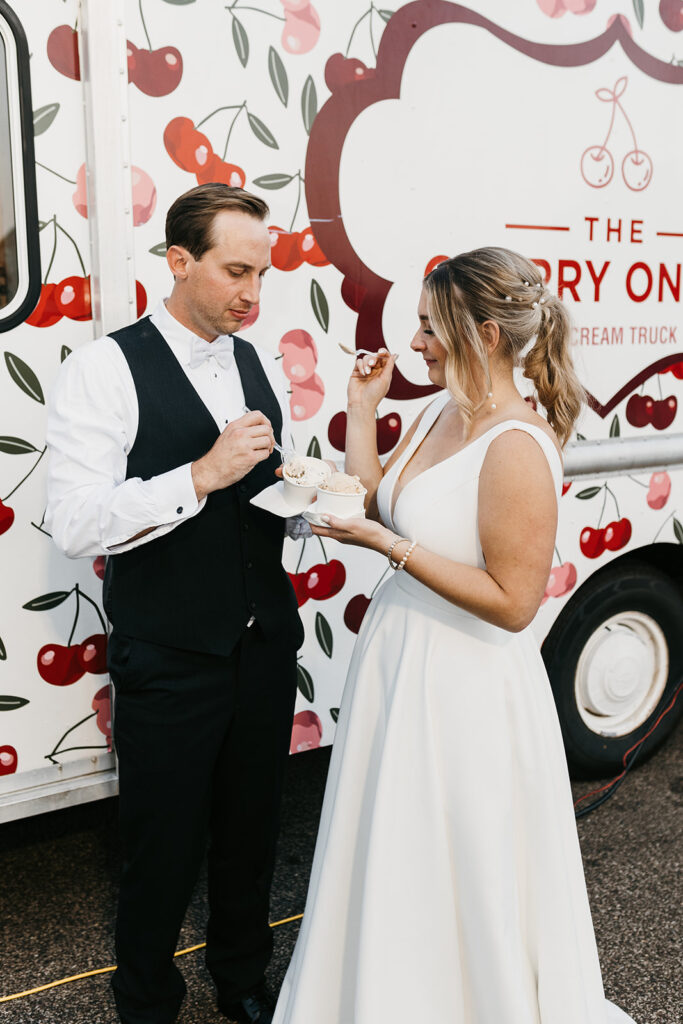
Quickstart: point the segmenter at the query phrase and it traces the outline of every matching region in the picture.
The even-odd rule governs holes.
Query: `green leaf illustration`
[[[253,184],[264,189],[274,190],[279,189],[284,187],[292,181],[294,176],[281,173],[270,173],[253,179]]]
[[[22,606],[24,609],[34,611],[42,611],[51,609],[61,604],[70,596],[70,592],[59,591],[43,594],[33,599]]]
[[[28,699],[16,696],[6,695],[0,695],[0,712],[15,710],[24,706],[29,703]]]
[[[247,34],[242,24],[233,13],[232,26],[232,34],[233,40],[238,57],[243,67],[246,67],[249,55],[249,42]]]
[[[677,540],[680,544],[683,544],[683,526],[678,519],[674,517],[673,520],[673,527],[675,536]]]
[[[68,355],[70,355],[72,350],[68,346],[64,345],[61,347],[60,358],[60,362],[62,362],[66,359]]]
[[[602,489],[602,486],[594,486],[585,489],[575,495],[576,498],[585,500],[590,499],[597,495]]]
[[[338,721],[339,712],[339,708],[330,708],[330,714],[332,718],[335,723]]]
[[[329,326],[329,308],[327,300],[322,288],[316,280],[312,278],[310,296],[311,302],[315,316],[323,330],[327,333]]]
[[[45,401],[42,389],[37,377],[31,368],[19,357],[9,352],[5,352],[5,361],[10,375],[12,379],[21,389],[25,393],[39,403],[44,405]]]
[[[268,69],[271,81],[276,92],[283,105],[287,106],[289,93],[289,85],[287,73],[283,62],[278,52],[270,45],[268,56]]]
[[[165,257],[167,251],[167,247],[165,242],[161,242],[149,249],[149,253],[156,256]]]
[[[267,146],[271,148],[278,149],[278,144],[271,132],[262,121],[247,110],[247,115],[250,126],[257,138]]]
[[[321,450],[320,445],[318,439],[314,436],[311,440],[307,450],[307,456],[316,458],[321,459]]]
[[[314,688],[313,681],[309,672],[299,664],[297,664],[297,685],[299,690],[306,700],[312,703],[314,699]]]
[[[576,440],[579,441],[584,441],[586,440],[585,436],[580,433],[577,432],[576,436]]]
[[[0,660],[6,660],[7,656],[6,649],[4,644],[1,637],[0,639]]]
[[[635,16],[638,22],[640,28],[643,28],[644,20],[644,0],[633,0],[633,5]]]
[[[33,123],[34,137],[46,132],[53,122],[60,108],[60,104],[55,102],[46,105],[33,111]]]
[[[333,636],[331,628],[328,622],[321,612],[316,612],[315,627],[316,636],[321,647],[325,654],[331,659],[333,650]]]
[[[394,14],[395,12],[390,10],[384,9],[379,9],[378,13],[382,19],[386,22],[388,22]]]
[[[310,134],[311,128],[318,111],[316,86],[311,75],[309,75],[306,80],[302,91],[301,102],[302,115],[305,129],[307,134]]]
[[[38,451],[31,443],[16,437],[8,436],[0,436],[0,452],[7,454],[25,454]]]
[[[618,415],[615,415],[612,420],[610,425],[609,436],[612,437],[620,437],[620,427]]]

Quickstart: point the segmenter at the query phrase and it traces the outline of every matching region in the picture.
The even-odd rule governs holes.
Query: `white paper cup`
[[[359,493],[342,493],[327,490],[317,486],[317,498],[314,508],[317,515],[327,513],[344,518],[364,513],[364,500],[367,492],[365,488]]]
[[[308,505],[315,500],[318,485],[305,485],[287,476],[286,463],[283,468],[283,479],[284,485],[283,492],[285,500],[288,504],[299,509]],[[308,456],[301,456],[296,458],[311,468],[319,468],[324,470],[326,478],[330,476],[332,471],[329,465],[323,460]]]

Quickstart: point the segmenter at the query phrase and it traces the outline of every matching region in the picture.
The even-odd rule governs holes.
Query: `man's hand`
[[[213,491],[228,487],[244,477],[258,462],[266,460],[273,451],[274,437],[271,423],[263,413],[254,410],[229,424],[206,455],[192,464],[192,477],[198,502]]]

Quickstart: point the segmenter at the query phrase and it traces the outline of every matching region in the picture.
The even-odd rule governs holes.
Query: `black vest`
[[[201,511],[166,534],[108,559],[104,591],[105,610],[114,628],[123,634],[167,646],[222,655],[229,655],[253,614],[266,635],[291,650],[304,642],[294,591],[281,563],[285,521],[250,504],[249,499],[274,482],[280,456],[275,452],[236,484],[209,494]],[[127,478],[139,477],[145,480],[199,459],[212,447],[219,435],[219,429],[163,337],[147,318],[112,334],[127,360],[137,392],[139,423],[136,438],[127,459]],[[276,439],[280,442],[283,416],[257,354],[247,341],[234,337],[234,354],[248,408],[262,411],[272,423]]]

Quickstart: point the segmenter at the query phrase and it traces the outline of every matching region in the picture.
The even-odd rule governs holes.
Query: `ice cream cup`
[[[285,501],[294,508],[300,510],[308,506],[315,499],[317,491],[317,484],[308,485],[287,476],[287,463],[283,467],[283,493]],[[310,470],[324,473],[324,477],[328,478],[331,474],[331,468],[324,460],[308,456],[297,456],[296,461],[303,464]]]
[[[346,518],[364,513],[364,500],[368,490],[364,489],[357,493],[345,493],[330,491],[318,486],[317,491],[317,498],[314,508],[317,515],[328,513],[341,518]]]

